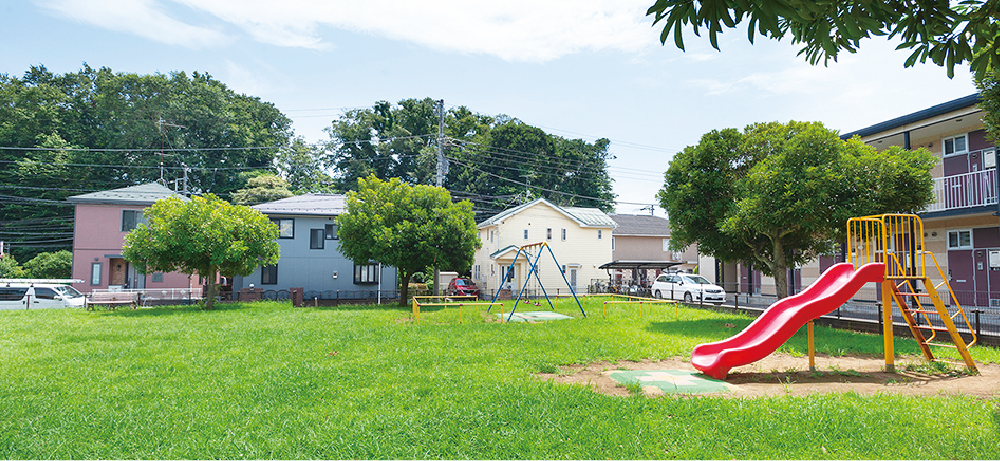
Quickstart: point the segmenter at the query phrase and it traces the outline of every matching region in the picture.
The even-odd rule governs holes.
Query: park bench
[[[86,310],[93,310],[94,306],[101,305],[107,306],[109,310],[117,308],[120,305],[130,305],[134,310],[138,305],[139,292],[130,292],[124,291],[122,292],[92,292],[85,300],[85,306]]]

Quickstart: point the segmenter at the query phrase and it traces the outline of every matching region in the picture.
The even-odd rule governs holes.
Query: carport
[[[598,267],[607,270],[609,278],[607,287],[602,287],[597,291],[602,291],[640,296],[650,296],[651,280],[648,275],[649,270],[667,271],[671,267],[678,266],[685,263],[674,261],[612,261]],[[612,270],[631,270],[630,279],[614,280]]]

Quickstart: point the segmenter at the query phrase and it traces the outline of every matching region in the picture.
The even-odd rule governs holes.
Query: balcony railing
[[[974,172],[934,179],[934,189],[935,201],[926,208],[924,212],[931,212],[976,207],[997,204],[997,178],[995,169]]]

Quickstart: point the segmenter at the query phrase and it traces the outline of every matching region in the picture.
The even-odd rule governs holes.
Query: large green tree
[[[449,162],[443,186],[458,197],[473,200],[478,215],[487,216],[499,212],[527,195],[543,196],[560,205],[598,207],[606,211],[613,209],[612,181],[606,164],[612,157],[607,138],[592,142],[556,136],[508,116],[490,116],[474,113],[463,105],[444,111],[444,154]],[[381,100],[371,108],[348,111],[327,129],[331,137],[328,149],[327,165],[337,170],[337,187],[341,190],[354,190],[358,179],[372,174],[384,180],[397,177],[411,184],[435,184],[437,145],[440,119],[434,108],[436,102],[430,98],[401,100],[397,105]]]
[[[785,124],[775,122],[751,124],[743,132],[733,129],[709,132],[702,137],[698,145],[687,147],[671,161],[658,199],[670,218],[671,243],[677,250],[696,243],[699,251],[724,261],[749,263],[775,278],[778,297],[787,296],[787,268],[807,263],[818,255],[831,253],[834,242],[842,238],[849,217],[895,212],[918,212],[933,199],[931,170],[936,158],[924,149],[910,151],[895,147],[880,152],[856,139],[845,141],[819,123],[793,122]]]
[[[270,174],[264,174],[250,178],[247,182],[247,187],[239,190],[232,194],[231,202],[236,205],[245,205],[250,206],[290,197],[294,195],[288,188],[288,183],[282,178],[276,175]]]
[[[346,211],[337,217],[341,253],[357,263],[379,262],[384,265],[396,267],[402,289],[400,304],[405,305],[409,298],[408,285],[412,275],[429,267],[434,267],[465,272],[472,266],[475,250],[481,246],[471,204],[468,200],[454,203],[446,189],[424,185],[411,186],[395,177],[385,182],[372,175],[358,180],[358,191],[348,193]]]
[[[9,200],[0,200],[0,227],[41,218],[72,217],[72,207],[53,207],[68,196],[87,192],[125,187],[161,179],[170,180],[187,177],[187,189],[198,194],[210,192],[228,198],[231,193],[245,186],[245,177],[236,173],[251,170],[273,170],[277,147],[287,145],[292,135],[289,120],[269,102],[235,92],[208,74],[177,72],[148,75],[115,72],[105,67],[98,69],[85,65],[78,73],[54,74],[43,66],[32,66],[20,79],[0,73],[0,194]],[[16,252],[25,247],[16,236],[4,235]],[[22,260],[33,255],[18,253]]]
[[[694,0],[657,0],[646,13],[655,17],[654,24],[663,24],[660,40],[665,43],[672,38],[677,47],[684,49],[683,34],[688,28],[698,36],[705,29],[714,48],[719,49],[717,37],[724,29],[735,28],[746,19],[748,38],[752,43],[756,35],[777,40],[789,37],[793,44],[803,44],[801,51],[812,64],[837,58],[840,51],[856,52],[864,39],[876,36],[897,37],[902,41],[897,48],[914,50],[904,64],[911,67],[915,62],[930,60],[937,65],[946,67],[949,77],[954,76],[954,66],[967,62],[979,76],[1000,64],[1000,24],[997,20],[1000,4],[997,0],[879,0],[730,0],[716,1]]]
[[[190,275],[196,272],[207,280],[206,309],[212,308],[216,292],[215,281],[219,273],[225,276],[249,276],[258,266],[276,264],[279,258],[278,229],[265,215],[249,207],[232,205],[211,194],[186,200],[176,197],[160,200],[145,210],[143,215],[146,223],[138,226],[126,235],[123,256],[143,273],[179,271]]]

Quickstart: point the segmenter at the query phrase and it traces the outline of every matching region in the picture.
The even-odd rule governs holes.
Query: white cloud
[[[162,6],[169,2],[182,5],[243,29],[254,40],[278,46],[325,49],[332,45],[323,41],[320,32],[324,26],[414,43],[441,51],[490,55],[509,61],[542,62],[579,52],[612,50],[637,52],[644,48],[657,46],[657,31],[645,15],[650,0],[556,0],[541,2],[529,0],[511,0],[503,2],[476,2],[464,0],[413,1],[395,0],[146,0],[109,2],[100,0],[49,0],[49,7],[80,21],[115,30],[131,33],[166,43],[193,46],[211,43],[222,37],[220,32],[187,24],[181,19],[164,14]]]
[[[122,0],[118,1],[96,0],[46,0],[39,3],[43,6],[71,19],[109,29],[132,34],[159,42],[193,48],[202,48],[228,42],[230,38],[218,31],[188,24],[169,16],[152,0]]]

